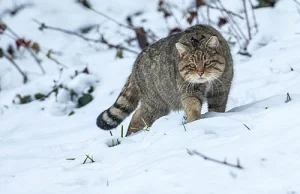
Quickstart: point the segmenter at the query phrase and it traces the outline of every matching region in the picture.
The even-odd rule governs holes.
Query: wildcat
[[[226,41],[216,29],[206,25],[197,25],[186,29],[185,31],[166,37],[147,47],[139,54],[134,64],[133,70],[121,92],[114,104],[109,108],[101,113],[97,119],[97,126],[102,129],[107,130],[115,128],[132,112],[138,107],[132,118],[127,131],[127,136],[153,124],[155,120],[166,115],[171,111],[184,110],[187,117],[187,121],[190,122],[200,119],[201,115],[201,108],[204,100],[207,100],[209,111],[221,112],[225,112],[228,97],[233,77],[233,62],[229,47]]]

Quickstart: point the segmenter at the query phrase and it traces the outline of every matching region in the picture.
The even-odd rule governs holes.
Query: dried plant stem
[[[248,33],[248,37],[250,41],[252,38],[251,34],[251,30],[249,21],[247,9],[246,4],[246,0],[243,0],[243,4],[246,20],[247,27]]]
[[[242,38],[239,33],[234,24],[232,24],[234,23],[230,21],[228,16],[224,14],[227,13],[221,10],[221,13],[223,17],[228,19],[229,20],[229,24],[233,32],[231,32],[236,34],[234,35],[239,42],[239,39],[243,39]],[[217,4],[216,5],[217,7]],[[241,44],[240,45],[241,47]]]
[[[242,124],[249,130],[251,130],[246,124]]]
[[[171,15],[174,19],[178,27],[182,28],[182,27],[179,21],[175,15],[172,10],[172,6],[169,4],[167,4],[168,10]]]
[[[248,43],[249,41],[243,32],[240,27],[236,22],[232,16],[229,12],[226,12],[227,15],[230,20],[235,26],[238,30],[239,32],[242,36],[247,42]],[[217,1],[222,9],[225,9],[221,1],[219,0],[217,0]]]
[[[184,122],[182,122],[183,127],[186,132],[187,130],[185,126]]]
[[[32,48],[26,47],[25,48],[30,54],[36,62],[39,67],[41,70],[44,75],[45,73],[45,71],[42,65],[41,66],[41,61],[31,49]],[[6,24],[7,28],[8,31],[12,34],[18,39],[20,39],[20,36],[16,33]],[[2,21],[4,23],[1,19],[0,21]]]
[[[26,83],[28,79],[27,76],[20,68],[8,54],[4,53],[3,52],[3,56],[9,61],[10,61],[10,62],[18,71],[22,76],[23,78],[23,83]]]
[[[292,100],[289,93],[287,93],[287,97],[285,103],[287,103],[291,101]]]
[[[227,32],[223,32],[226,33],[236,38],[238,45],[239,43],[240,49],[242,45],[241,44],[238,36],[232,32],[231,31]]]
[[[257,34],[258,32],[258,26],[255,14],[254,7],[251,0],[248,0],[251,6],[252,13],[254,24],[256,31]]]
[[[134,30],[134,28],[130,26],[124,24],[120,22],[109,16],[108,15],[101,12],[95,9],[90,7],[91,8],[87,8],[89,9],[95,13],[111,21],[112,21],[118,25],[122,27],[127,28],[133,30]]]
[[[211,7],[207,6],[207,10],[206,11],[207,15],[208,25],[211,25],[210,12],[210,8]]]
[[[228,10],[223,7],[221,8],[217,6],[216,7],[208,4],[207,7],[212,8],[210,9],[215,9],[226,12],[227,13],[235,16],[241,19],[244,19],[244,17],[242,17],[242,16],[238,14]]]
[[[207,21],[208,20],[205,15],[201,9],[200,7],[197,11],[198,14],[199,12],[204,21]],[[197,18],[198,18],[198,17],[197,16]],[[199,23],[200,23],[200,22],[199,21]]]
[[[44,75],[46,73],[41,63],[41,58],[40,60],[32,50],[33,49],[29,48],[25,47],[26,49],[31,55],[34,59]]]
[[[62,66],[64,68],[68,69],[68,67],[57,60],[58,59],[53,58],[51,54],[52,54],[52,50],[49,50],[48,53],[42,53],[45,54],[47,57],[48,58],[52,61],[56,63],[58,65]]]
[[[192,155],[196,155],[201,157],[205,160],[206,160],[216,163],[231,167],[236,168],[241,170],[245,169],[240,165],[239,159],[237,159],[237,164],[232,164],[227,162],[226,160],[222,161],[212,158],[209,157],[204,155],[203,154],[198,152],[195,150],[191,150],[187,149],[188,154]]]
[[[100,43],[107,45],[110,48],[114,48],[119,49],[136,54],[138,54],[138,52],[130,49],[126,47],[119,45],[112,44],[108,42],[104,39],[94,39],[86,37],[79,33],[69,30],[68,30],[58,27],[49,26],[44,23],[37,21],[39,20],[34,19],[35,22],[39,24],[40,24],[40,29],[45,29],[62,32],[66,34],[67,34],[71,35],[76,36],[84,40],[89,42]]]
[[[136,32],[136,28],[132,26],[126,25],[120,22],[109,16],[108,15],[101,12],[93,8],[87,8],[89,9],[95,13],[115,23],[121,27],[129,29],[134,31],[135,32]],[[151,38],[151,39],[155,39],[156,38],[152,36],[147,34],[143,34],[141,33],[140,35]]]
[[[88,155],[86,155],[86,157],[83,163],[84,165],[86,163],[87,159],[91,159],[90,160],[93,164],[95,161],[94,162],[93,157],[91,157]]]

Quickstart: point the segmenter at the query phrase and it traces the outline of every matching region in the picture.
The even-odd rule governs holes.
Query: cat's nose
[[[198,71],[199,76],[201,77],[204,73],[204,71]]]

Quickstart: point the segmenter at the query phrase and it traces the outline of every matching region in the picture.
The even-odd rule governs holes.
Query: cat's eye
[[[205,61],[204,64],[206,66],[210,65],[211,63],[211,61]]]
[[[194,63],[190,63],[189,66],[192,68],[196,68],[196,65]]]

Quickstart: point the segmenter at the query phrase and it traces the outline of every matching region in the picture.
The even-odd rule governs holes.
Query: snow
[[[116,50],[108,50],[105,46],[86,42],[76,37],[69,36],[49,30],[39,31],[37,24],[31,20],[34,18],[49,25],[75,30],[86,24],[100,24],[100,32],[104,33],[106,38],[114,43],[122,42],[124,38],[118,31],[134,36],[132,32],[126,29],[121,29],[115,24],[81,7],[74,0],[63,1],[46,1],[30,0],[35,5],[24,10],[14,17],[7,16],[2,19],[22,36],[39,42],[45,53],[49,48],[62,53],[52,56],[68,67],[61,74],[58,66],[40,53],[47,74],[43,76],[37,66],[27,52],[21,52],[21,60],[15,60],[28,75],[30,81],[26,84],[22,84],[22,78],[9,62],[1,59],[0,76],[0,194],[37,194],[70,193],[75,194],[118,193],[147,194],[161,193],[254,194],[293,194],[300,193],[300,142],[300,108],[300,60],[299,56],[300,36],[295,33],[300,33],[299,16],[296,5],[293,1],[282,0],[277,3],[275,8],[263,8],[255,10],[260,31],[253,37],[248,48],[251,58],[236,54],[238,47],[232,47],[235,68],[233,86],[230,94],[226,113],[207,113],[207,108],[203,108],[203,119],[182,126],[183,112],[173,113],[156,121],[149,131],[143,131],[131,137],[121,138],[121,126],[112,131],[113,137],[106,131],[102,131],[96,127],[95,121],[98,114],[114,102],[130,72],[136,55],[124,52],[124,59],[115,59]],[[143,25],[151,27],[161,38],[167,35],[166,26],[161,16],[156,10],[157,1],[136,0],[124,1],[115,0],[105,1],[92,0],[94,7],[121,21],[128,15],[141,10],[146,12],[135,21],[138,25],[143,17],[149,20]],[[76,109],[76,101],[71,101],[67,91],[61,90],[56,98],[53,93],[45,101],[34,101],[27,104],[12,104],[16,94],[33,96],[37,93],[46,93],[52,90],[54,85],[53,80],[72,89],[81,95],[94,86],[93,101],[80,109]],[[244,170],[232,168],[205,160],[201,157],[189,155],[186,149],[195,150],[209,157],[235,164],[239,160]],[[224,5],[241,14],[242,2],[227,0]],[[5,9],[11,7],[13,3],[8,0],[1,0],[0,5],[0,13]],[[0,36],[0,46],[5,48],[12,40],[5,36]],[[75,71],[81,72],[87,66],[90,74],[79,73],[74,79]],[[98,38],[99,32],[93,31],[87,35],[92,38]],[[186,7],[191,2],[178,0],[177,4]],[[86,155],[93,157],[94,163],[89,160],[83,165]],[[246,35],[246,21],[239,21]],[[123,123],[125,129],[130,121],[130,116]],[[120,145],[109,147],[118,140],[122,143]],[[286,102],[287,92],[291,97],[291,101]],[[170,27],[177,24],[173,21],[169,21]],[[132,49],[139,50],[135,42]],[[183,20],[182,27],[189,26]],[[212,12],[213,16],[218,16],[218,12]],[[17,0],[18,4],[28,1]],[[75,114],[67,116],[73,110]],[[179,12],[178,19],[183,19]]]

